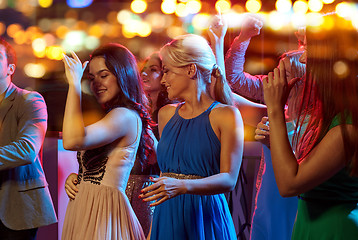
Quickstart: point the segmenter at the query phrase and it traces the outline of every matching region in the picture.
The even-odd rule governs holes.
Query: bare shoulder
[[[116,107],[118,108],[114,108],[107,113],[105,117],[106,120],[113,122],[113,124],[117,125],[126,126],[122,124],[130,125],[137,122],[135,121],[139,118],[140,118],[138,113],[134,110],[123,107]]]
[[[217,121],[223,122],[228,121],[242,121],[240,112],[239,111],[236,107],[228,105],[222,104],[218,104],[212,111],[210,115],[211,119]]]
[[[159,110],[158,114],[158,118],[163,120],[168,119],[169,119],[174,115],[175,111],[179,104],[180,103],[176,103],[174,104],[168,104],[164,106]]]
[[[159,131],[160,137],[162,132],[164,128],[164,127],[173,116],[175,113],[177,106],[178,108],[179,103],[175,103],[177,104],[170,104],[166,105],[159,110],[158,115],[158,125]]]

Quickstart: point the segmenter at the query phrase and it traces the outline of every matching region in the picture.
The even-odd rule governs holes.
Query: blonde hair
[[[204,85],[205,91],[209,93],[211,82],[211,77],[216,78],[214,89],[214,99],[222,103],[232,105],[231,95],[231,91],[229,86],[219,67],[216,64],[216,59],[206,39],[200,36],[192,34],[188,34],[179,36],[169,43],[162,47],[159,54],[171,63],[170,64],[176,67],[183,67],[191,64],[195,64],[197,68],[196,78],[199,80],[198,85],[200,89],[202,85]]]

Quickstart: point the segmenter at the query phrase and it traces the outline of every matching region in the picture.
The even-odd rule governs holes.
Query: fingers
[[[265,124],[268,122],[268,118],[269,117],[265,116],[263,118],[262,116],[261,122]]]
[[[167,196],[165,196],[159,200],[155,202],[150,204],[151,208],[152,207],[156,206],[164,202],[170,198]]]
[[[302,79],[298,77],[295,78],[293,78],[288,82],[288,86],[290,90],[291,90],[294,85],[300,80]]]
[[[86,68],[89,62],[90,61],[85,61],[82,66],[82,67],[83,72]]]
[[[282,82],[283,80],[285,84],[287,82],[286,73],[286,68],[289,67],[285,65],[285,61],[282,59],[281,58],[279,65],[279,70],[280,76],[279,80]]]
[[[70,199],[75,199],[75,197],[78,191],[77,187],[74,187],[74,188],[68,184],[65,184],[65,189],[66,193]]]
[[[160,183],[159,185],[158,181],[164,178],[161,177],[157,178],[150,177],[149,179],[151,179],[149,180],[155,184],[151,184],[150,186],[146,187],[141,190],[141,193],[144,194],[148,192],[153,191],[153,190],[158,188],[159,186],[160,188]]]
[[[71,51],[71,54],[74,59],[79,62],[81,62],[81,61],[74,51]]]

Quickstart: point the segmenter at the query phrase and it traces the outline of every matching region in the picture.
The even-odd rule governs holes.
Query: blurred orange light
[[[112,11],[108,13],[107,18],[107,19],[109,23],[114,24],[118,23],[117,18],[117,14],[119,14],[115,11]]]
[[[21,31],[22,29],[21,25],[17,24],[12,24],[8,26],[7,31],[7,35],[13,38],[15,36],[16,32]]]
[[[202,5],[200,1],[196,0],[189,0],[186,4],[187,8],[189,12],[189,13],[194,14],[200,12]]]
[[[175,14],[179,17],[183,17],[187,16],[189,12],[187,11],[186,4],[182,3],[180,3],[176,5]]]
[[[24,71],[27,76],[35,78],[40,78],[44,76],[46,72],[45,66],[42,64],[29,63],[24,66]]]
[[[7,0],[0,0],[0,9],[5,9],[6,8],[8,3],[7,4]]]
[[[225,13],[229,11],[231,7],[231,2],[227,0],[218,0],[215,4],[215,8],[217,12]]]
[[[42,38],[38,38],[32,41],[32,47],[35,52],[41,52],[45,50],[47,45],[46,44],[46,40]]]
[[[152,31],[150,24],[145,22],[142,22],[140,25],[138,30],[137,31],[139,36],[142,37],[146,37],[150,35]]]
[[[61,47],[57,46],[51,46],[47,48],[46,49],[46,55],[49,59],[56,60],[62,60],[64,51],[63,50]]]
[[[46,50],[45,49],[42,51],[37,51],[33,50],[34,55],[39,58],[44,58],[46,54]]]
[[[135,13],[142,13],[147,9],[147,5],[146,1],[142,0],[134,0],[133,2],[132,0],[131,6],[131,10]]]
[[[70,31],[69,30],[66,26],[59,26],[56,30],[56,35],[60,38],[62,39],[65,38],[66,34]]]
[[[275,6],[277,10],[277,11],[282,12],[289,12],[291,10],[292,4],[291,0],[277,0]]]
[[[20,30],[15,33],[13,39],[14,37],[14,41],[15,43],[20,45],[25,43],[26,41],[26,36],[24,31],[22,30]]]
[[[84,31],[86,30],[88,26],[87,22],[83,21],[77,21],[75,25],[75,29],[78,30],[84,30]]]
[[[0,35],[4,34],[6,29],[6,27],[4,23],[0,22]]]
[[[334,2],[336,0],[322,0],[324,4],[330,4]]]
[[[295,1],[293,5],[293,10],[295,13],[304,14],[308,11],[308,6],[307,2],[302,0],[297,0],[299,1]]]
[[[103,36],[104,34],[103,30],[101,26],[97,24],[94,25],[89,28],[88,34],[92,36],[98,37],[99,38]]]
[[[164,0],[161,5],[161,9],[164,14],[173,14],[175,12],[176,8],[176,1],[174,0]]]
[[[350,16],[352,11],[352,7],[349,3],[345,2],[340,2],[342,3],[337,4],[335,9],[338,16],[343,17],[343,18],[348,17]]]
[[[252,13],[256,13],[260,11],[262,5],[260,0],[248,0],[245,5],[246,8],[248,12]]]
[[[53,0],[38,0],[39,6],[43,8],[47,8],[51,6],[53,4]]]
[[[308,3],[308,7],[310,11],[314,12],[318,12],[322,10],[323,6],[323,4],[321,0],[309,0]]]

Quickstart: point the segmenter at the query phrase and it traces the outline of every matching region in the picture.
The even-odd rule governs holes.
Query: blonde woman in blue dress
[[[162,58],[164,74],[162,80],[166,87],[169,99],[180,99],[182,103],[164,106],[159,112],[159,132],[161,136],[158,146],[157,156],[158,163],[162,173],[160,177],[153,179],[154,184],[143,189],[142,198],[146,201],[156,201],[151,205],[155,206],[150,239],[233,239],[237,239],[236,233],[226,200],[223,193],[231,190],[235,187],[242,159],[243,145],[243,123],[239,111],[231,105],[230,89],[216,64],[216,59],[210,47],[205,39],[199,36],[189,34],[177,38],[163,47],[160,52]],[[211,92],[212,80],[214,87]]]

